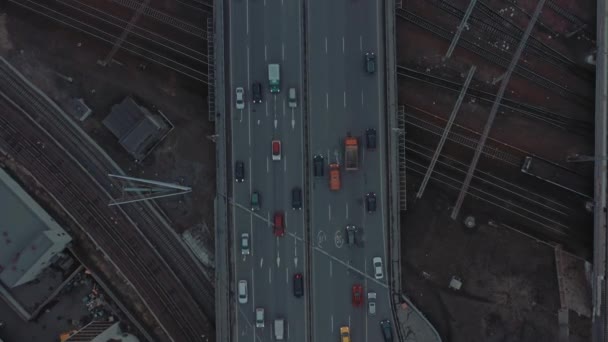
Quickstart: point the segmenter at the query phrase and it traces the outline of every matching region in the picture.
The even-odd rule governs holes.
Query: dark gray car
[[[292,208],[295,210],[301,210],[302,208],[302,193],[301,188],[295,186],[292,190]]]
[[[236,161],[235,164],[235,178],[236,182],[244,182],[245,172],[244,162],[242,161]]]
[[[262,103],[263,99],[263,97],[262,86],[260,82],[254,82],[252,85],[252,97],[253,103]]]
[[[385,342],[392,342],[393,340],[392,328],[391,324],[389,320],[382,320],[381,322],[380,320],[380,325],[384,339]]]
[[[374,53],[373,52],[369,52],[365,54],[365,68],[368,73],[373,74],[376,70],[376,58]]]
[[[313,158],[313,172],[315,177],[323,177],[324,175],[324,159],[322,155],[315,155]]]

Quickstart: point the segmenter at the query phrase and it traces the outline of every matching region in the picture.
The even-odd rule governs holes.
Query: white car
[[[368,300],[368,311],[371,316],[375,315],[376,311],[376,296],[377,296],[375,292],[368,292],[368,296],[367,294]]]
[[[278,140],[273,140],[272,143],[272,160],[275,161],[280,161],[281,159],[281,142]]]
[[[264,319],[264,308],[259,307],[261,308],[256,308],[255,316],[256,318],[256,327],[259,328],[264,328],[265,324]]]
[[[242,255],[249,255],[250,253],[249,234],[247,233],[242,233],[241,238],[241,249]]]
[[[237,87],[236,90],[236,109],[244,109],[245,105],[244,98],[244,88],[242,87]]]
[[[381,257],[374,257],[372,260],[373,268],[374,266],[374,273],[375,279],[382,279],[383,277],[383,268],[382,261]]]

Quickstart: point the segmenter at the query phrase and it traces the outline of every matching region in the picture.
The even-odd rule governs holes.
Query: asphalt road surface
[[[239,304],[235,296],[237,341],[273,341],[273,320],[283,317],[286,321],[285,337],[290,341],[307,341],[305,297],[294,298],[292,280],[295,273],[303,273],[305,269],[302,239],[304,234],[303,210],[293,210],[291,204],[291,189],[297,186],[303,189],[303,135],[302,112],[300,103],[296,109],[289,108],[287,101],[288,89],[294,86],[301,97],[303,77],[302,1],[284,0],[229,0],[230,24],[230,68],[232,91],[232,168],[237,160],[245,162],[245,181],[234,185],[233,232],[236,237],[234,243],[235,281],[244,280],[248,282],[248,304]],[[268,63],[279,63],[281,67],[281,93],[270,94],[268,84]],[[274,237],[271,223],[274,214],[277,210],[285,213],[286,234],[282,237]],[[260,104],[252,104],[251,85],[253,81],[262,82],[264,101]],[[251,235],[251,255],[241,256],[240,237],[243,232]],[[274,138],[282,141],[282,159],[274,162],[271,157],[271,142]],[[245,109],[236,110],[235,87],[243,87],[245,91]],[[254,212],[250,210],[250,199],[252,191],[258,191],[261,196],[261,210]],[[265,309],[265,328],[255,328],[255,310],[258,306]]]
[[[384,199],[386,186],[384,163],[385,157],[384,104],[383,47],[382,24],[383,12],[380,1],[346,0],[309,0],[307,9],[308,71],[310,146],[310,155],[323,155],[326,166],[325,177],[314,178],[311,184],[311,233],[315,248],[312,257],[313,288],[311,288],[313,317],[312,341],[338,341],[340,326],[350,326],[352,341],[383,341],[378,321],[391,318],[386,267],[386,224]],[[356,171],[344,171],[344,139],[348,133],[359,138],[360,169]],[[370,290],[377,293],[376,316],[368,315],[367,298],[359,308],[352,305],[352,286],[362,284],[365,298]],[[342,189],[336,192],[328,190],[328,165],[331,161],[341,163]],[[344,242],[346,225],[355,225],[358,229],[359,246],[350,247]],[[376,128],[378,137],[377,150],[365,150],[365,132],[366,128]],[[369,75],[364,68],[365,52],[375,52],[378,72]],[[378,281],[374,280],[372,257],[381,257],[384,263],[384,278]],[[367,213],[365,206],[365,193],[377,193],[377,212]],[[312,170],[307,170],[312,178]]]
[[[295,110],[287,106],[288,88],[295,87],[300,101],[303,84],[303,63],[302,0],[237,0],[229,2],[231,111],[232,162],[241,161],[245,163],[245,181],[234,185],[233,197],[233,216],[235,290],[240,279],[248,281],[248,302],[240,305],[235,294],[237,341],[274,341],[273,322],[277,317],[286,319],[286,339],[290,341],[338,341],[339,327],[349,325],[353,341],[382,341],[379,320],[391,317],[386,281],[387,273],[384,264],[384,279],[374,280],[371,258],[377,256],[386,261],[386,227],[384,199],[386,187],[382,162],[385,158],[384,133],[384,81],[382,72],[369,74],[364,70],[364,53],[370,51],[377,54],[377,70],[383,70],[381,3],[358,0],[308,0],[307,21],[309,137],[308,158],[320,153],[326,162],[343,163],[344,148],[343,140],[348,133],[360,139],[360,169],[356,171],[341,171],[342,189],[334,193],[328,189],[328,168],[323,178],[314,178],[311,169],[304,170],[303,120],[301,102]],[[313,287],[304,291],[304,298],[293,296],[293,276],[306,270],[302,240],[305,231],[303,211],[291,209],[291,191],[293,187],[304,187],[304,171],[310,177],[312,257],[311,274]],[[362,284],[365,298],[370,290],[377,293],[377,314],[369,316],[366,299],[361,307],[352,306],[352,286]],[[281,67],[281,93],[270,94],[268,84],[268,63],[279,63]],[[285,213],[286,233],[284,237],[274,237],[272,227],[273,214],[279,210]],[[376,128],[379,146],[374,150],[365,150],[364,132],[368,128]],[[347,224],[358,226],[358,247],[348,247],[344,241]],[[260,104],[252,104],[251,82],[262,82],[264,101]],[[377,194],[377,212],[366,213],[364,197],[369,191]],[[280,161],[271,160],[271,142],[274,138],[282,141],[282,157]],[[244,232],[251,236],[251,254],[241,256],[240,237]],[[312,295],[313,331],[307,331],[306,298]],[[235,87],[245,88],[245,109],[236,109]],[[255,328],[255,310],[258,306],[265,309],[265,328]],[[250,200],[252,191],[261,193],[261,211],[251,212]]]

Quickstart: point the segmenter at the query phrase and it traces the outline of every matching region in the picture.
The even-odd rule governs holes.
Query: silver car
[[[245,280],[240,280],[238,284],[238,300],[240,304],[246,304],[248,301],[248,290],[247,281]]]
[[[382,279],[383,277],[383,268],[382,261],[381,257],[374,257],[372,260],[374,271],[375,280],[376,279]]]
[[[242,233],[241,238],[241,249],[242,255],[249,255],[250,253],[249,233]]]
[[[244,109],[245,105],[244,98],[244,88],[242,87],[237,87],[236,90],[236,108],[239,109]]]
[[[377,296],[375,292],[368,292],[368,296],[367,294],[368,300],[368,309],[369,315],[373,315],[372,316],[376,314],[376,296]]]

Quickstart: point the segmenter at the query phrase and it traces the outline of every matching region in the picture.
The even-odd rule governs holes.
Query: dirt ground
[[[4,40],[2,55],[6,56],[34,83],[65,108],[66,101],[71,98],[83,98],[94,113],[81,125],[131,176],[169,182],[178,182],[192,187],[193,194],[162,201],[161,205],[171,219],[176,230],[180,232],[197,225],[213,226],[213,195],[215,191],[215,159],[213,142],[206,138],[214,132],[213,124],[208,121],[207,89],[205,85],[193,81],[126,53],[119,52],[115,59],[122,63],[103,67],[96,63],[109,52],[110,46],[83,34],[69,30],[51,21],[43,19],[19,8],[8,6],[6,15],[0,16],[0,24],[4,23],[4,29],[0,28],[0,43]],[[110,111],[111,106],[119,102],[126,96],[132,96],[141,104],[149,108],[159,108],[176,127],[157,148],[140,164],[136,164],[101,122]],[[208,246],[211,256],[213,252],[213,230],[207,230],[206,234],[211,242]],[[137,68],[140,63],[145,63],[149,66],[144,71]],[[68,82],[66,77],[71,77],[74,81]]]
[[[168,182],[178,183],[192,187],[192,193],[163,200],[157,202],[167,215],[176,231],[180,233],[192,227],[202,227],[207,243],[205,247],[208,255],[214,255],[214,223],[213,201],[215,193],[215,145],[207,137],[214,133],[214,124],[208,121],[207,89],[205,85],[119,50],[114,59],[119,62],[103,67],[96,62],[105,58],[112,46],[9,3],[2,3],[0,9],[0,55],[4,57],[60,106],[66,108],[67,99],[82,97],[93,113],[81,126],[130,176]],[[148,109],[159,109],[176,127],[155,150],[141,163],[137,164],[119,144],[117,140],[101,123],[113,106],[127,96],[131,96]],[[79,249],[98,270],[100,274],[116,287],[124,299],[133,295],[120,278],[114,277],[116,271],[91,252],[94,248],[83,241]],[[186,19],[205,29],[205,23],[200,14],[182,9],[170,14],[179,17],[179,11],[187,13]],[[134,297],[131,302],[133,311],[147,311]],[[144,313],[143,319],[150,324],[154,321]],[[148,66],[144,70],[137,67],[143,62]],[[159,5],[160,1],[153,1],[152,5]],[[212,265],[206,265],[211,271]]]
[[[467,203],[464,208],[466,213],[474,215],[478,224],[474,229],[466,228],[462,222],[451,220],[449,216],[454,196],[447,196],[444,190],[430,184],[422,200],[415,201],[409,197],[408,212],[402,216],[403,221],[402,245],[404,270],[403,277],[404,289],[413,301],[434,325],[445,341],[456,342],[484,341],[551,342],[557,341],[557,311],[560,305],[553,248],[504,226],[498,221],[488,224],[493,218],[491,211],[486,208],[478,208]],[[571,313],[571,341],[589,341],[590,319]],[[448,286],[453,276],[458,277],[463,283],[460,291],[451,290]],[[420,179],[410,177],[410,194],[414,194]]]
[[[518,341],[557,341],[559,328],[557,318],[560,301],[553,247],[515,230],[527,232],[536,228],[529,222],[522,224],[502,209],[467,196],[456,222],[450,218],[451,208],[456,201],[457,192],[431,180],[422,199],[414,198],[423,177],[410,169],[407,174],[408,194],[408,210],[402,216],[403,283],[406,293],[435,326],[445,341]],[[450,42],[404,20],[397,18],[397,64],[462,83],[471,64],[478,67],[470,88],[496,93],[499,83],[491,84],[506,71],[493,63],[459,46],[450,60],[442,60]],[[571,170],[587,180],[592,180],[592,165],[581,163],[565,163],[566,157],[575,153],[586,154],[593,150],[593,132],[583,134],[564,130],[501,108],[490,132],[490,138],[512,146],[523,154],[540,156]],[[582,98],[593,96],[593,83],[574,73],[561,72],[526,51],[519,64],[558,84],[572,87],[580,98],[562,97],[552,89],[544,88],[514,74],[504,97],[528,104],[581,121],[593,122],[593,109]],[[575,5],[567,1],[553,1],[558,5],[576,15],[591,26],[570,36],[578,27],[547,7],[532,35],[577,63],[584,69],[583,60],[592,50],[596,39],[585,31],[595,32],[594,1],[583,1]],[[399,77],[399,102],[414,113],[428,113],[447,120],[458,94],[408,78]],[[583,196],[556,197],[575,210],[577,221],[567,223],[577,236],[578,241],[571,246],[580,256],[591,258],[591,216],[583,209]],[[505,179],[515,180],[520,186],[540,191],[549,198],[559,194],[547,188],[552,186],[522,177],[520,167],[484,162],[483,157],[478,169]],[[438,1],[413,0],[404,3],[404,8],[453,33],[459,21],[432,4]],[[457,125],[482,132],[492,105],[465,98],[455,121]],[[511,18],[523,31],[535,6],[535,1],[488,0],[483,3]],[[591,320],[570,311],[570,341],[589,341]],[[469,164],[473,153],[448,142],[444,151],[463,163]],[[475,216],[477,227],[468,230],[462,222],[467,215]],[[461,291],[452,290],[448,286],[452,277],[458,277],[463,283]],[[464,11],[470,2],[466,0],[447,1]],[[434,141],[415,141],[433,151],[439,137]],[[471,26],[461,36],[476,39],[475,27]],[[510,52],[494,50],[509,60],[515,46],[510,46]],[[415,131],[409,131],[408,139],[425,136]],[[492,42],[480,38],[478,43],[488,49]]]

